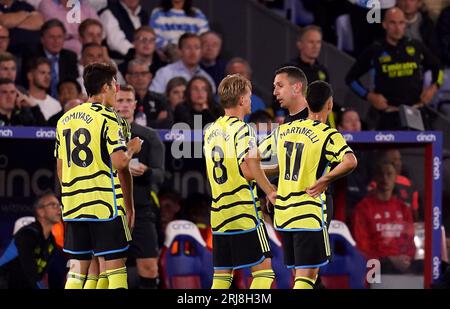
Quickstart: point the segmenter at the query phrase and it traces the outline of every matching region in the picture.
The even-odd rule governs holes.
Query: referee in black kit
[[[117,95],[116,105],[115,108],[121,117],[127,120],[131,127],[131,134],[133,138],[137,136],[143,140],[142,148],[141,152],[130,161],[130,171],[133,176],[133,194],[135,209],[135,226],[132,232],[132,240],[128,253],[128,257],[136,259],[136,264],[139,277],[139,283],[138,287],[141,289],[157,289],[158,265],[158,254],[159,254],[156,224],[159,211],[157,195],[158,190],[164,179],[164,145],[160,140],[157,132],[150,128],[142,126],[134,122],[134,114],[136,106],[135,89],[129,85],[122,85]]]

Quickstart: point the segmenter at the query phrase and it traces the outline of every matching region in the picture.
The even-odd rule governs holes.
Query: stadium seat
[[[196,225],[192,222],[184,220],[176,220],[169,223],[166,229],[164,245],[161,254],[160,261],[161,279],[163,283],[163,288],[172,289],[209,289],[212,284],[213,273],[212,254],[207,248],[205,243]]]
[[[31,216],[24,216],[26,217],[22,217],[16,220],[14,226],[13,231],[13,235],[15,235],[19,229],[34,222],[35,222],[35,217]]]
[[[365,279],[367,270],[366,267],[366,260],[356,247],[356,243],[351,235],[349,230],[345,223],[337,220],[332,220],[329,228],[330,244],[333,256],[331,262],[320,269],[320,273],[322,282],[326,288],[337,289],[361,289],[366,288]]]

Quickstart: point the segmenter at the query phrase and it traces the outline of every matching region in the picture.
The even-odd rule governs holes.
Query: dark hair
[[[78,32],[80,37],[83,37],[84,32],[86,31],[89,26],[96,25],[100,27],[103,31],[103,26],[101,22],[95,19],[89,18],[85,20],[79,25]]]
[[[192,17],[193,17],[196,15],[196,11],[192,8],[192,0],[185,0],[183,7],[183,9],[186,15]],[[167,13],[173,7],[172,2],[171,0],[162,0],[160,5],[165,13]]]
[[[0,86],[3,85],[9,84],[13,84],[15,85],[14,81],[10,80],[12,79],[4,78],[0,78]]]
[[[47,64],[50,68],[51,66],[51,61],[44,57],[39,57],[37,58],[33,58],[29,63],[26,71],[27,73],[36,70],[40,65],[44,64]]]
[[[374,171],[373,171],[376,176],[380,175],[382,172],[382,167],[386,165],[391,165],[396,173],[397,173],[394,162],[388,160],[384,158],[380,158],[376,163],[375,166]]]
[[[61,28],[65,34],[66,32],[66,30],[64,24],[59,20],[55,18],[54,18],[46,21],[42,26],[40,30],[40,32],[41,38],[45,33],[46,31],[52,28],[57,27]]]
[[[81,87],[77,80],[72,78],[66,78],[58,83],[57,86],[58,94],[60,93],[60,89],[63,84],[71,83],[74,84],[77,90],[77,91],[79,95],[82,91]]]
[[[215,31],[211,30],[207,30],[209,31],[203,32],[204,33],[200,34],[200,38],[202,38],[207,35],[211,34],[217,36],[222,42],[223,40],[223,36],[219,33]]]
[[[33,205],[34,213],[35,217],[37,217],[37,209],[42,208],[43,205],[40,203],[42,203],[42,199],[48,196],[53,196],[57,197],[55,193],[54,192],[50,190],[46,190],[37,197]]]
[[[258,110],[250,114],[248,121],[250,123],[255,123],[253,124],[261,123],[265,123],[272,122],[273,119],[272,118],[268,112],[264,110]]]
[[[326,103],[333,95],[332,88],[330,84],[324,81],[315,81],[308,86],[308,89],[306,99],[308,103],[309,107],[312,112],[317,113],[321,111]]]
[[[207,86],[207,91],[208,92],[207,97],[208,109],[214,108],[215,103],[216,104],[214,100],[214,96],[211,84],[210,83],[204,76],[194,76],[188,83],[186,87],[186,96],[185,94],[187,104],[191,107],[191,87],[193,83],[197,80],[200,80],[204,82]]]
[[[102,45],[92,42],[90,43],[84,44],[82,47],[82,49],[81,54],[83,55],[86,49],[93,47],[102,48],[103,48]]]
[[[84,85],[88,96],[91,96],[99,94],[104,84],[111,85],[113,80],[117,74],[117,70],[115,66],[109,63],[94,63],[85,67],[83,73]]]
[[[319,26],[315,25],[309,25],[307,26],[302,28],[299,32],[297,37],[297,41],[300,41],[306,33],[312,31],[316,31],[320,33],[322,36],[322,30]]]
[[[4,52],[0,53],[0,63],[10,61],[15,61],[13,62],[17,63],[16,59],[14,55],[8,52]]]
[[[128,84],[121,84],[120,87],[120,91],[128,92],[132,92],[134,96],[135,94],[135,90],[133,86]]]
[[[194,33],[186,32],[179,38],[178,45],[179,49],[183,49],[182,48],[184,41],[185,41],[191,38],[197,38],[200,42],[200,37],[196,34]]]
[[[284,66],[275,71],[275,75],[283,74],[287,74],[288,78],[292,81],[296,82],[300,82],[302,85],[302,92],[305,97],[306,95],[308,82],[305,74],[300,68],[293,66]]]
[[[354,108],[350,107],[342,107],[337,114],[337,119],[336,124],[338,125],[342,125],[345,114],[349,112],[355,112],[359,114]]]
[[[182,85],[187,86],[187,82],[186,79],[180,76],[178,76],[169,80],[166,87],[166,92],[165,90],[166,97],[169,97],[169,95],[173,88],[177,87]]]

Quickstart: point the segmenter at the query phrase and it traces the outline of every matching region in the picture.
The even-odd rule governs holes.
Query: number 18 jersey
[[[261,212],[256,191],[256,183],[253,181],[247,181],[240,170],[240,166],[251,147],[256,147],[256,137],[253,129],[247,124],[235,117],[223,116],[218,119],[210,126],[205,130],[204,139],[204,153],[206,164],[208,177],[212,192],[211,223],[213,234],[235,234],[254,230],[260,224],[261,216]]]
[[[111,220],[120,215],[125,215],[123,196],[117,172],[113,167],[110,156],[113,152],[120,150],[126,150],[125,139],[121,122],[113,110],[98,103],[84,103],[72,109],[64,114],[57,123],[56,136],[55,157],[62,160],[62,192],[61,197],[63,208],[63,217],[65,221],[102,221]]]

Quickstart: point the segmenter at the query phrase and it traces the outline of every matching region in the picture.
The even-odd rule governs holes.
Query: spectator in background
[[[10,47],[9,51],[18,56],[21,56],[23,51],[30,48],[34,48],[39,42],[38,32],[43,24],[44,21],[42,15],[38,12],[29,4],[23,1],[11,0],[0,0],[0,25],[9,29],[10,35]]]
[[[62,108],[62,110],[56,114],[49,118],[48,123],[49,126],[56,127],[58,121],[63,114],[72,108],[82,103],[82,96],[81,87],[79,83],[75,80],[68,79],[60,82],[58,86],[59,102]]]
[[[10,40],[8,27],[7,29],[6,27],[0,25],[0,53],[6,52],[8,49]]]
[[[66,32],[64,46],[65,49],[70,50],[80,55],[82,45],[79,40],[79,34],[78,29],[80,25],[80,22],[88,18],[93,19],[99,19],[98,15],[92,7],[84,0],[73,1],[67,0],[41,0],[38,10],[43,16],[45,20],[56,19],[60,20],[64,25]],[[75,6],[78,11],[73,14],[73,9]],[[77,21],[76,16],[81,19]]]
[[[251,81],[252,71],[249,63],[243,58],[236,57],[231,59],[228,63],[226,67],[226,74],[230,75],[235,74],[239,74]],[[266,105],[261,98],[257,95],[253,93],[256,90],[253,90],[251,97],[251,113],[255,112],[259,110],[264,110],[266,107]],[[249,115],[244,117],[244,122],[248,122]]]
[[[397,0],[397,5],[403,12],[405,14],[406,22],[405,36],[417,40],[421,42],[437,55],[439,54],[438,50],[437,41],[434,23],[425,10],[423,10],[423,0]]]
[[[386,31],[386,39],[374,43],[363,52],[351,68],[346,77],[346,82],[357,95],[369,101],[373,108],[373,118],[377,118],[375,126],[377,130],[391,130],[400,129],[401,122],[398,111],[398,107],[403,104],[410,106],[421,107],[430,103],[443,81],[443,74],[439,61],[421,42],[405,37],[405,30],[406,20],[403,12],[396,7],[387,11],[382,25]],[[373,70],[375,89],[371,92],[360,83],[359,78],[370,70]],[[432,84],[423,90],[423,79],[425,70],[432,70]]]
[[[15,82],[16,81],[17,73],[17,69],[16,60],[14,56],[8,52],[1,52],[0,55],[0,78],[4,78],[9,79]]]
[[[219,107],[214,100],[214,96],[210,84],[206,78],[202,76],[194,76],[188,83],[186,90],[186,102],[178,105],[177,106],[174,113],[174,123],[180,122],[188,124],[191,129],[194,129],[195,125],[194,116],[197,115],[201,116],[201,123],[203,127],[207,124],[215,121],[215,120],[224,113]]]
[[[110,59],[107,47],[103,43],[103,25],[99,20],[95,19],[91,19],[87,18],[80,25],[78,29],[81,46],[91,43],[96,43],[94,44],[102,45],[103,51],[103,58],[109,63]]]
[[[124,59],[128,52],[133,46],[132,42],[135,30],[139,28],[143,25],[147,25],[149,21],[149,16],[142,8],[138,0],[120,0],[116,2],[109,2],[108,6],[99,13],[104,28],[108,30],[106,33],[106,41],[111,53],[112,58]]]
[[[161,190],[158,196],[160,205],[160,233],[161,237],[159,237],[160,247],[164,241],[166,228],[168,224],[172,221],[178,219],[181,209],[181,198],[178,192],[177,192],[172,189],[167,189],[165,190]]]
[[[358,247],[367,259],[378,259],[382,262],[381,270],[385,273],[403,273],[410,270],[415,254],[414,233],[414,225],[411,213],[405,204],[393,195],[396,176],[396,170],[393,163],[388,161],[382,161],[377,163],[375,174],[377,186],[376,190],[363,199],[357,206],[354,213],[353,228],[353,233]]]
[[[45,22],[41,29],[41,46],[36,50],[30,50],[24,60],[27,58],[28,62],[22,65],[23,80],[26,81],[26,73],[30,65],[34,58],[45,57],[50,61],[51,67],[51,76],[50,95],[55,98],[57,98],[57,86],[60,80],[63,80],[69,78],[78,78],[77,63],[77,55],[73,52],[63,48],[66,31],[62,22],[57,19],[52,19]]]
[[[55,240],[52,234],[52,227],[61,221],[61,204],[53,193],[45,193],[35,202],[34,209],[36,221],[21,228],[14,236],[9,246],[4,254],[0,259],[0,288],[19,289],[38,289],[45,288],[43,281],[44,275],[55,252],[56,244]]]
[[[39,107],[36,102],[16,89],[14,82],[12,80],[0,78],[0,126],[45,126],[46,122]]]
[[[41,110],[41,111],[47,121],[51,116],[56,114],[62,110],[61,104],[55,99],[47,94],[48,89],[49,90],[51,82],[51,65],[50,61],[46,58],[36,58],[31,65],[27,73],[27,77],[29,86],[29,93],[31,98],[37,103]]]
[[[165,93],[170,108],[172,112],[174,111],[179,104],[185,101],[185,94],[187,83],[186,79],[182,77],[174,77],[168,82]]]
[[[159,93],[163,94],[166,89],[168,81],[173,78],[178,76],[183,77],[188,81],[195,76],[203,76],[208,80],[211,86],[213,92],[215,94],[216,86],[210,75],[203,70],[199,65],[201,57],[201,43],[200,38],[198,35],[191,33],[184,33],[179,40],[179,47],[181,55],[179,60],[160,69],[156,74],[150,87],[150,90]]]
[[[202,56],[200,65],[213,79],[216,85],[219,85],[222,79],[225,77],[226,61],[221,58],[220,54],[222,46],[222,37],[219,33],[212,31],[207,31],[200,35],[202,50]]]
[[[156,47],[156,35],[154,31],[151,27],[147,26],[142,26],[135,31],[133,39],[133,44],[134,48],[130,49],[126,57],[125,61],[118,66],[119,69],[122,74],[125,75],[127,70],[129,61],[133,59],[138,59],[144,61],[148,64],[150,71],[154,77],[157,70],[162,67],[166,65],[166,63],[162,61],[157,53],[155,53]]]
[[[211,199],[208,195],[200,193],[191,193],[183,202],[183,207],[182,207],[184,215],[182,216],[187,220],[193,222],[198,228],[208,248],[212,250],[212,231],[210,223],[210,219]]]
[[[153,128],[170,128],[172,122],[173,116],[168,105],[165,97],[161,94],[149,90],[149,86],[152,81],[152,76],[147,61],[135,59],[128,63],[128,70],[125,76],[127,82],[135,89],[137,102],[135,118],[136,123]]]
[[[175,47],[179,46],[179,40],[184,33],[193,33],[199,35],[209,30],[208,20],[205,16],[199,9],[192,7],[192,0],[162,0],[160,6],[154,9],[151,14],[150,21],[150,25],[155,31],[157,35],[157,49],[162,51],[168,58],[176,59],[178,53]]]
[[[103,46],[96,43],[88,43],[83,46],[80,60],[77,66],[78,70],[78,76],[79,76],[77,80],[80,85],[82,85],[82,93],[86,96],[86,91],[84,87],[83,76],[84,68],[90,64],[102,62],[108,62],[104,57],[105,55]],[[119,79],[119,75],[117,78]]]
[[[436,27],[439,45],[441,59],[446,67],[450,67],[450,5],[443,9],[437,22],[437,26]]]

